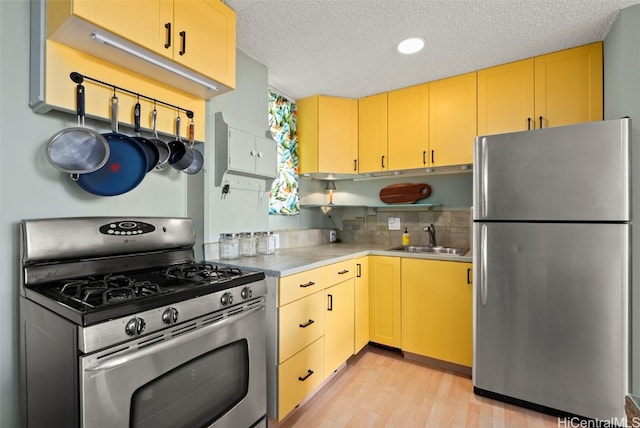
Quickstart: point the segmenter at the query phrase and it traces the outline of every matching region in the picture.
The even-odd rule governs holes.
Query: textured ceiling
[[[225,0],[237,13],[237,48],[268,67],[269,85],[294,99],[319,94],[357,98],[455,75],[604,39],[620,9],[640,3],[640,0],[340,0]],[[425,48],[420,53],[410,56],[401,55],[396,50],[397,43],[407,36],[420,36],[426,40]]]

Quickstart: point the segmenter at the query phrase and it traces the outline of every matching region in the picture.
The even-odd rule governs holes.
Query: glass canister
[[[264,255],[267,254],[267,249],[266,232],[256,232],[257,253],[260,255]]]
[[[240,234],[232,233],[231,236],[231,247],[232,259],[237,259],[241,256],[240,245]]]
[[[274,235],[273,232],[266,233],[267,250],[266,254],[271,254],[275,253],[276,247],[276,240]]]
[[[246,232],[241,235],[240,240],[241,252],[242,256],[247,257],[252,257],[257,255],[257,246],[256,235],[252,232]]]
[[[220,234],[218,243],[219,251],[219,258],[222,260],[226,260],[233,259],[234,257],[233,238],[233,234],[227,233],[225,234]]]

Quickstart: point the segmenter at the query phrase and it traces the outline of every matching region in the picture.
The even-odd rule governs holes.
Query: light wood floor
[[[423,427],[503,427],[507,428],[548,427],[559,427],[557,418],[475,395],[470,378],[403,359],[399,353],[369,346],[349,361],[346,368],[342,370],[312,398],[297,409],[279,424],[279,428],[302,427],[308,428],[365,427],[400,427],[404,428]]]

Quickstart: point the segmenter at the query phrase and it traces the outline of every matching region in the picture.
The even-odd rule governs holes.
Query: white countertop
[[[243,257],[232,260],[205,260],[208,262],[232,266],[247,270],[264,271],[266,275],[279,277],[289,275],[349,259],[369,255],[378,255],[463,262],[473,262],[469,251],[465,256],[422,253],[412,253],[394,250],[390,250],[388,245],[331,243],[327,244],[298,248],[278,249],[274,254],[251,257]]]

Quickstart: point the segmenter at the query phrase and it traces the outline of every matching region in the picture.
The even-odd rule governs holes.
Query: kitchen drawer
[[[321,267],[280,278],[279,285],[279,306],[281,306],[309,295],[322,290],[325,288],[325,267]]]
[[[324,370],[324,337],[322,337],[279,366],[278,379],[278,420],[282,419],[316,388],[322,383]]]
[[[328,286],[334,285],[349,279],[354,278],[355,274],[355,259],[351,259],[341,262],[340,262],[325,266],[325,277],[327,285]]]
[[[283,306],[279,308],[279,363],[283,362],[305,347],[319,338],[324,334],[325,325],[324,318],[324,292],[318,292]]]

